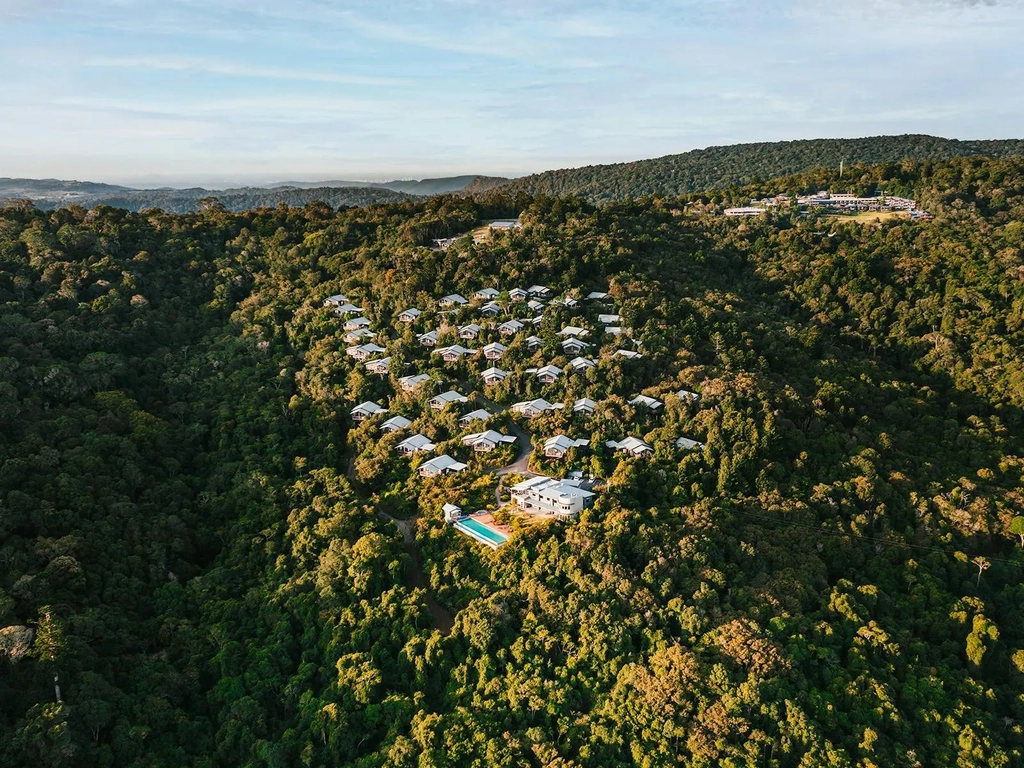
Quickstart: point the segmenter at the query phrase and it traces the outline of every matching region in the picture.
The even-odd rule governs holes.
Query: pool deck
[[[469,530],[456,526],[457,530],[475,540],[493,549],[496,549],[505,543],[512,532],[510,527],[506,525],[500,525],[495,522],[492,514],[488,512],[479,512],[465,517],[464,519],[471,519],[476,523],[504,537],[506,539],[498,543],[493,542],[472,534]]]

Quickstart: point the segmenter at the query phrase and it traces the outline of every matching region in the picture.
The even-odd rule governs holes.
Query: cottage
[[[460,307],[468,304],[468,300],[456,293],[448,295],[440,299],[438,302],[439,308],[446,309],[456,307]]]
[[[419,434],[415,434],[404,440],[396,446],[396,450],[403,455],[411,455],[423,452],[431,452],[436,449],[436,445],[426,437]]]
[[[675,395],[681,400],[688,403],[697,403],[701,396],[697,393],[683,389],[676,391]]]
[[[592,345],[577,338],[567,338],[561,342],[560,346],[566,354],[578,355],[590,347]]]
[[[548,287],[541,285],[533,285],[526,289],[528,294],[532,296],[543,297],[549,296],[551,292]]]
[[[481,408],[466,414],[459,419],[459,424],[462,426],[468,425],[474,421],[490,419],[491,415],[487,410]]]
[[[432,477],[444,474],[456,473],[464,470],[468,468],[467,464],[459,462],[446,454],[444,454],[419,465],[418,472],[421,477]]]
[[[621,326],[605,326],[604,331],[606,335],[618,336],[622,334],[623,330]]]
[[[535,312],[543,310],[545,306],[544,302],[535,299],[531,299],[527,304],[527,306],[530,310]]]
[[[485,358],[492,361],[500,359],[507,350],[506,346],[498,342],[493,342],[483,346],[483,353]]]
[[[486,385],[495,385],[505,380],[510,375],[508,372],[493,366],[483,371],[481,375]]]
[[[475,294],[475,299],[492,300],[498,297],[500,293],[496,288],[485,288],[477,291]]]
[[[472,340],[477,338],[481,330],[480,325],[473,323],[463,326],[458,329],[458,334],[460,338],[467,340]]]
[[[588,294],[585,298],[592,301],[596,300],[598,301],[603,300],[608,298],[609,294],[605,292],[593,291]]]
[[[607,441],[606,446],[622,453],[635,457],[647,455],[653,453],[653,447],[641,439],[630,436],[620,441]]]
[[[502,311],[502,307],[495,302],[491,301],[483,305],[480,309],[481,315],[485,317],[497,317]]]
[[[554,299],[549,302],[553,305],[562,306],[566,308],[575,308],[580,303],[576,299],[569,297],[562,298]]]
[[[576,371],[581,371],[596,367],[596,362],[592,359],[581,357],[577,357],[570,361],[569,365]]]
[[[372,401],[367,401],[356,406],[351,409],[350,414],[353,421],[360,422],[379,414],[387,412],[388,409]]]
[[[539,476],[525,480],[510,488],[512,499],[520,508],[533,513],[547,515],[563,519],[573,517],[593,503],[594,493],[582,487],[583,480],[555,480],[549,477]]]
[[[629,350],[622,349],[618,349],[613,355],[613,357],[618,357],[628,359],[638,359],[644,357],[641,353]]]
[[[543,345],[543,341],[541,338],[534,335],[532,335],[526,339],[527,347],[529,351],[535,351]]]
[[[538,315],[530,319],[530,323],[535,326],[539,326],[543,321],[543,315]]]
[[[421,345],[427,347],[435,347],[439,338],[439,331],[433,330],[418,335],[417,338]]]
[[[574,414],[580,414],[586,416],[592,415],[596,408],[597,403],[591,399],[587,398],[579,398],[573,405],[573,410]]]
[[[346,303],[334,307],[333,310],[335,314],[343,316],[351,314],[362,314],[363,309],[350,303]]]
[[[348,348],[345,353],[359,361],[363,361],[372,356],[386,351],[386,349],[372,342],[370,342],[362,345]]]
[[[520,288],[514,288],[509,291],[509,295],[510,299],[514,302],[521,302],[525,301],[529,298],[529,294],[524,290]]]
[[[345,331],[353,331],[362,328],[366,328],[370,326],[370,320],[364,316],[360,316],[355,318],[351,318],[346,321],[343,327]]]
[[[506,336],[514,335],[521,331],[525,326],[519,320],[510,320],[498,326],[498,330],[501,335]]]
[[[398,321],[405,323],[410,324],[416,321],[422,314],[421,310],[414,308],[408,308],[398,315]]]
[[[383,375],[385,375],[389,373],[391,361],[392,358],[390,356],[366,362],[364,365],[368,372]]]
[[[404,416],[396,415],[381,424],[380,428],[383,433],[390,433],[402,430],[410,426],[412,422]]]
[[[475,354],[476,350],[464,347],[457,344],[447,347],[434,350],[434,354],[440,354],[445,362],[454,362],[459,360],[463,357]]]
[[[675,444],[677,448],[681,448],[687,450],[693,450],[703,448],[704,444],[698,441],[685,437],[679,437]]]
[[[631,405],[645,408],[652,412],[657,412],[661,410],[664,404],[658,399],[643,395],[638,395],[627,402]]]
[[[569,325],[564,327],[563,329],[557,332],[557,335],[567,337],[574,337],[581,338],[590,334],[589,330],[574,326]]]
[[[514,443],[517,438],[513,435],[503,435],[493,430],[486,430],[486,431],[467,435],[462,438],[463,443],[468,446],[472,446],[475,452],[490,452],[503,445],[508,445]]]
[[[520,402],[511,406],[512,411],[530,418],[551,411],[563,408],[563,404],[559,403],[551,403],[541,398],[528,401]]]
[[[558,435],[545,441],[544,446],[544,456],[551,458],[563,458],[569,451],[578,447],[585,447],[589,445],[589,439],[573,439],[563,435]]]
[[[337,307],[342,305],[348,303],[347,297],[342,294],[338,294],[327,297],[323,302],[324,307]]]
[[[620,320],[620,315],[616,314],[598,314],[598,321],[602,324],[617,324]]]
[[[377,334],[365,328],[360,328],[347,333],[344,337],[345,342],[352,344],[357,343],[361,340],[365,339],[369,340],[375,338]]]
[[[428,401],[430,408],[436,410],[443,410],[453,403],[463,403],[468,402],[468,398],[453,389],[435,396]]]
[[[544,384],[551,384],[558,380],[562,373],[562,369],[554,365],[547,365],[535,370],[536,376],[539,381]],[[527,369],[527,372],[533,372],[535,369]]]
[[[404,392],[412,392],[416,390],[431,379],[428,374],[417,374],[400,378],[398,381],[399,385]]]

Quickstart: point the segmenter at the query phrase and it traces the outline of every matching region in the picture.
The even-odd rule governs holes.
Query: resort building
[[[543,450],[546,457],[553,458],[562,458],[570,451],[575,448],[588,446],[590,442],[589,439],[573,439],[563,435],[558,435],[545,441]]]
[[[468,402],[468,398],[458,392],[453,390],[448,391],[435,396],[428,401],[430,408],[437,410],[443,410],[453,403],[463,403]]]
[[[450,294],[440,299],[438,302],[439,307],[443,309],[463,306],[469,303],[464,297],[458,294]]]
[[[388,374],[390,370],[391,358],[390,356],[366,362],[364,366],[368,372],[384,375]]]
[[[436,445],[428,438],[419,434],[415,434],[404,440],[396,446],[396,450],[403,455],[411,455],[423,452],[432,452],[436,449]]]
[[[398,321],[405,323],[410,324],[416,321],[422,314],[421,310],[414,308],[409,308],[398,315]]]
[[[496,288],[485,288],[476,292],[474,296],[477,299],[488,300],[492,300],[498,297],[500,293]]]
[[[597,403],[593,400],[588,398],[581,398],[574,402],[573,409],[574,414],[580,414],[586,416],[592,415],[596,408]]]
[[[421,464],[418,469],[418,472],[421,477],[432,477],[445,474],[451,474],[463,471],[469,467],[466,463],[459,462],[446,454],[444,454]]]
[[[483,346],[483,353],[485,358],[492,361],[500,359],[507,350],[506,346],[498,342],[493,342]]]
[[[582,487],[583,480],[555,480],[549,477],[539,476],[525,480],[510,488],[511,497],[514,503],[522,509],[531,513],[559,518],[571,518],[592,504],[595,494],[591,491]]]
[[[551,403],[541,398],[528,401],[520,402],[511,406],[511,410],[528,418],[532,418],[538,415],[551,411],[563,408],[563,404],[559,403]]]
[[[492,385],[497,384],[505,380],[509,375],[509,373],[496,367],[491,367],[483,371],[481,375],[486,385]]]
[[[351,409],[350,414],[353,421],[359,422],[385,412],[389,410],[372,401],[367,401],[356,406]]]
[[[411,420],[401,415],[396,415],[381,424],[380,428],[383,433],[391,433],[402,430],[408,427],[412,424]]]
[[[424,333],[417,336],[418,341],[422,346],[429,347],[435,347],[439,338],[439,331],[433,330]]]
[[[629,436],[620,441],[607,441],[606,446],[622,453],[635,457],[647,455],[653,453],[653,447],[641,439]]]
[[[525,327],[522,322],[515,320],[509,320],[499,326],[498,331],[501,335],[506,336],[514,335],[521,331]]]
[[[504,435],[493,430],[486,430],[486,431],[467,435],[462,438],[463,443],[468,446],[472,446],[475,452],[490,452],[503,445],[508,445],[516,442],[517,438],[513,435]]]
[[[412,392],[416,390],[431,379],[428,374],[417,374],[400,378],[398,381],[400,388],[405,392]]]

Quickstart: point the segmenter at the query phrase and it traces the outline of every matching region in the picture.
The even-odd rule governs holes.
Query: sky
[[[963,139],[1024,137],[1024,0],[658,0],[376,0],[0,0],[0,176],[82,179],[140,185],[217,185],[295,180],[423,178],[467,173],[512,176],[549,169],[660,156],[712,145],[807,138],[922,133]]]

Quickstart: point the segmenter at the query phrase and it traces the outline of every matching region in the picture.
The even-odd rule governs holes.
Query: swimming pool
[[[467,535],[488,546],[495,549],[507,542],[508,536],[492,528],[483,524],[471,517],[466,517],[454,523],[454,527]]]

